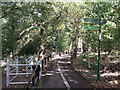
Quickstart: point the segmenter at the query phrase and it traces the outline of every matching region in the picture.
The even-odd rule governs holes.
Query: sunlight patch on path
[[[113,73],[105,73],[101,74],[102,77],[107,76],[119,76],[120,75],[120,71],[119,73],[117,72]]]
[[[69,59],[71,57],[68,53],[67,55],[60,55],[62,56],[56,55],[53,59],[53,60],[60,59]]]

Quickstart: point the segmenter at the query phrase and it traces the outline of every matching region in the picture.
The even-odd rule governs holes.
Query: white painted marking
[[[13,83],[9,83],[12,84],[28,84],[28,82],[11,82]]]
[[[61,69],[60,68],[59,63],[57,61],[58,71],[59,71],[64,83],[66,86],[68,90],[70,90],[70,86],[63,74]]]
[[[31,74],[33,73],[12,73],[9,75],[25,75],[28,74],[26,75]]]

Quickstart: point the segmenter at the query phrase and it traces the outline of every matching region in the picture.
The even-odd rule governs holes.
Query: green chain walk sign
[[[86,26],[83,28],[90,29],[100,29],[100,27],[96,26]]]
[[[84,21],[86,22],[90,22],[99,24],[101,21],[101,19],[97,18],[85,18]]]
[[[98,18],[85,18],[84,21],[86,22],[90,22],[94,24],[98,24],[103,25],[107,23],[107,20],[105,19],[102,20]]]
[[[105,19],[104,18],[100,24],[101,25],[103,25],[107,23],[107,20]]]
[[[100,56],[101,49],[100,51],[101,47],[101,35],[102,31],[101,33],[102,29],[101,31],[101,26],[107,23],[107,20],[105,19],[101,20],[101,16],[100,18],[85,18],[84,21],[86,22],[90,22],[94,24],[99,24],[99,26],[85,26],[86,29],[98,29],[99,30],[99,34],[98,47],[98,67],[97,80],[100,80],[100,67],[101,55]]]

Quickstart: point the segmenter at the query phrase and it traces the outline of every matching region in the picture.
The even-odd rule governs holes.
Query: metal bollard
[[[10,66],[8,62],[6,65],[6,87],[8,87],[10,82]]]
[[[47,58],[47,59],[49,63],[49,55]]]
[[[42,59],[42,69],[44,72],[44,64]]]
[[[46,66],[46,57],[44,58],[45,64]]]
[[[16,60],[16,76],[18,73],[18,57]]]

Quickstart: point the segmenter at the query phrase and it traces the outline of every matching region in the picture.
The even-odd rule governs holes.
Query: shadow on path
[[[51,63],[50,67],[51,66],[50,68],[49,66],[49,70],[47,70],[45,74],[44,74],[42,78],[43,78],[43,88],[66,88],[65,83],[64,84],[62,77],[61,79],[60,73],[58,69],[57,63],[58,63],[62,73],[65,78],[70,86],[70,88],[92,88],[92,86],[86,81],[84,77],[76,72],[72,69],[71,69],[70,65],[70,61],[69,63],[65,58],[64,60],[63,56],[61,60],[59,56],[59,60],[58,58],[53,60]]]
[[[51,68],[50,66],[50,70],[46,71],[46,73],[42,75],[42,79],[44,80],[43,85],[44,83],[43,88],[66,88],[63,81],[62,80],[62,79],[59,73],[57,65],[56,66],[57,60],[56,62],[55,60],[51,62],[52,66]]]

